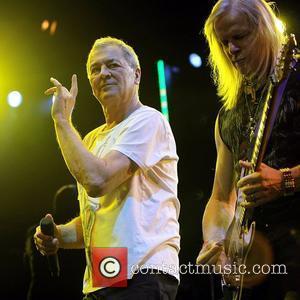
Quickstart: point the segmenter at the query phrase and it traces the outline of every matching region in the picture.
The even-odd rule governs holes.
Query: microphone
[[[54,237],[54,224],[53,220],[51,216],[48,215],[41,219],[40,224],[41,232],[46,235]],[[48,266],[51,276],[52,277],[59,277],[60,273],[60,268],[57,254],[53,254],[55,255],[49,255],[47,256]]]

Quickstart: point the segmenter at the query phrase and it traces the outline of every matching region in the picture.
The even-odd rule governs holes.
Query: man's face
[[[215,31],[218,39],[222,46],[225,53],[234,66],[236,68],[244,75],[249,76],[253,75],[258,66],[261,54],[260,51],[264,45],[258,41],[256,33],[252,26],[250,24],[248,19],[245,15],[233,10],[233,11],[223,14],[215,23]]]
[[[121,103],[130,101],[135,92],[140,79],[140,69],[133,69],[126,60],[122,51],[118,46],[104,46],[94,51],[90,61],[90,83],[95,96],[103,105],[112,103],[108,102],[114,100],[116,105]]]

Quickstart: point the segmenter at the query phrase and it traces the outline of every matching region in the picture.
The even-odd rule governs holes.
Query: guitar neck
[[[259,123],[256,129],[254,144],[251,155],[251,163],[253,168],[249,170],[243,169],[241,174],[241,178],[256,171],[259,167],[265,154],[266,149],[276,117],[282,98],[289,76],[288,76],[280,82],[276,87],[273,82],[270,82],[268,88],[266,97],[260,119]],[[243,198],[240,192],[238,192],[238,198],[237,205],[235,213],[235,219],[239,222],[239,226],[243,226],[247,222],[250,217],[251,219],[252,210],[246,209],[243,206],[239,205],[243,200]]]
[[[297,62],[299,56],[298,51],[296,48],[297,43],[293,34],[291,34],[283,48],[280,55],[279,62],[270,78],[268,89],[259,125],[256,131],[256,137],[251,157],[251,161],[254,171],[258,169],[263,159],[277,115],[280,105],[282,101],[284,92],[291,73]]]
[[[268,116],[270,117],[270,104],[272,97],[274,86],[272,83],[269,83],[265,102],[264,103],[262,112],[259,124],[258,124],[255,135],[255,140],[251,156],[251,161],[250,161],[253,167],[253,170],[257,170],[262,161],[266,148],[269,137],[270,130],[268,130],[270,124]]]

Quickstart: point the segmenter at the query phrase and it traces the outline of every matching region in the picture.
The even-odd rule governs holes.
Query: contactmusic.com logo
[[[101,248],[93,247],[91,253],[92,267],[92,271],[93,287],[127,287],[127,266],[128,248]]]

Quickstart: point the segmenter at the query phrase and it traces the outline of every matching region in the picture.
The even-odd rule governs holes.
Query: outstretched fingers
[[[70,92],[72,96],[73,100],[74,99],[77,97],[78,91],[77,76],[78,75],[74,74],[72,76],[72,80]]]
[[[55,87],[48,88],[44,93],[48,96],[53,94],[57,92],[57,90],[61,88],[62,86],[62,85],[59,81],[54,78],[53,79],[51,76],[50,81],[54,86]]]
[[[52,82],[54,86],[58,88],[62,87],[62,84],[56,79],[52,77],[50,79],[51,84]]]
[[[57,89],[56,87],[52,87],[48,89],[44,92],[47,96],[51,95],[55,93]]]

